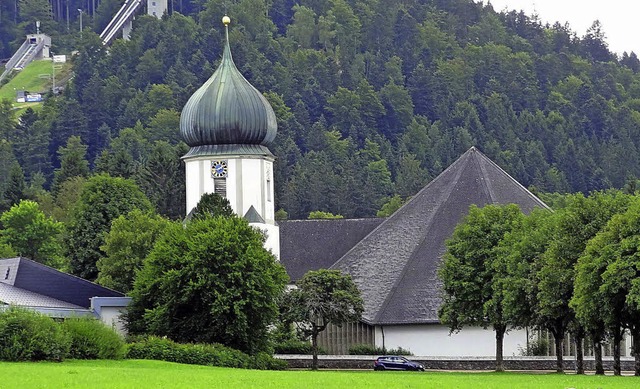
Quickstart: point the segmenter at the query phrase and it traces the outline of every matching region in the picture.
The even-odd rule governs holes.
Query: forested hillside
[[[185,0],[172,2],[173,13],[160,20],[143,15],[135,20],[131,41],[117,41],[108,49],[102,46],[97,35],[85,30],[81,40],[77,32],[66,34],[66,21],[55,14],[49,21],[60,37],[54,51],[79,50],[74,60],[75,77],[62,96],[48,99],[40,112],[29,111],[16,122],[8,103],[0,104],[0,186],[4,209],[21,197],[55,198],[61,189],[74,192],[68,178],[99,172],[135,179],[161,213],[176,218],[184,214],[184,173],[179,158],[186,150],[178,131],[179,113],[189,97],[213,72],[222,55],[223,35],[221,20],[225,12],[231,17],[230,36],[233,59],[246,78],[268,97],[278,116],[279,128],[273,152],[277,155],[276,188],[277,207],[286,210],[291,218],[305,218],[312,211],[319,210],[351,217],[373,216],[392,195],[411,196],[470,147],[475,145],[523,184],[542,192],[571,192],[623,186],[640,178],[640,62],[634,53],[617,57],[608,51],[603,32],[597,23],[581,38],[564,25],[549,26],[520,13],[496,13],[491,6],[464,0]],[[7,57],[30,25],[30,15],[13,14],[13,4],[0,4],[2,54]],[[99,26],[106,10],[117,7],[118,0],[101,0],[93,20],[87,15],[87,26]],[[50,6],[46,0],[19,0],[19,6]]]

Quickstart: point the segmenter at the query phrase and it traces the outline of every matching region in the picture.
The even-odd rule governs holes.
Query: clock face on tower
[[[228,168],[227,161],[221,160],[215,160],[217,161],[212,161],[212,167],[211,169],[213,178],[226,178],[228,173]]]

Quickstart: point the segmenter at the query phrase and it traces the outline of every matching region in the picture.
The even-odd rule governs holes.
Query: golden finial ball
[[[222,19],[223,24],[226,26],[230,24],[231,20],[228,16],[225,15]]]

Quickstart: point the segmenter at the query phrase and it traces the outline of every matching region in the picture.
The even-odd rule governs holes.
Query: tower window
[[[267,201],[271,202],[272,200],[271,182],[270,177],[267,177],[266,188],[267,194]]]
[[[214,178],[214,193],[226,198],[226,178]]]

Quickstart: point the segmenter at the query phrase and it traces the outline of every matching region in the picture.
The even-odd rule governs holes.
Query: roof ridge
[[[473,163],[477,165],[477,166],[481,172],[481,185],[485,192],[491,203],[494,204],[496,200],[495,194],[489,184],[489,178],[485,166],[477,159],[481,156],[478,155],[478,158],[473,158]]]
[[[502,174],[505,176],[521,190],[533,199],[538,203],[545,209],[551,210],[551,208],[514,178],[491,159],[481,152],[476,149],[480,158],[490,164],[495,168]],[[483,168],[483,174],[486,172]],[[493,196],[491,196],[491,197],[493,201]]]
[[[453,169],[466,156],[472,152],[478,150],[473,146],[468,150],[455,161],[439,174],[419,191],[397,210],[379,225],[375,228],[367,235],[357,244],[348,251],[330,267],[333,268],[337,265],[341,263],[345,257],[349,255],[359,244],[361,242],[367,239],[371,235],[373,234],[385,224],[389,221],[393,220],[401,215],[409,204],[415,201],[416,198],[420,197],[421,193],[426,191],[430,187],[434,185],[442,179],[446,172]]]

